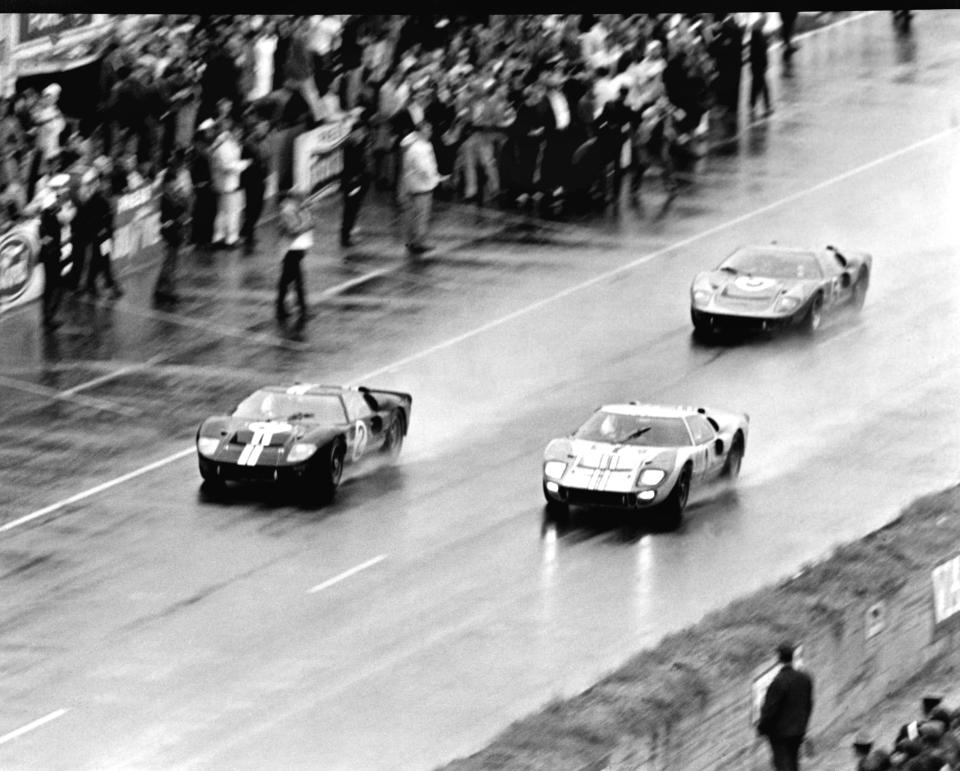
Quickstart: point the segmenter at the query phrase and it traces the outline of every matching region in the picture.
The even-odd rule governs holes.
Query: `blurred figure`
[[[426,242],[431,217],[433,193],[439,182],[434,150],[429,141],[417,132],[409,115],[400,113],[396,125],[401,155],[398,195],[407,253],[411,255],[421,254],[433,249]]]
[[[718,27],[708,48],[716,63],[717,76],[714,82],[716,103],[723,111],[722,118],[728,133],[733,133],[737,128],[740,86],[743,63],[743,30],[732,13],[723,13]]]
[[[77,213],[71,227],[72,243],[72,266],[70,272],[64,281],[64,285],[78,294],[83,291],[81,284],[86,261],[87,252],[93,237],[94,230],[92,212],[89,203],[96,185],[97,173],[91,169],[83,173],[77,189],[74,203]]]
[[[214,247],[221,244],[229,249],[235,248],[239,243],[243,195],[240,185],[240,175],[250,162],[241,158],[242,149],[235,135],[235,130],[229,118],[224,118],[221,132],[212,146],[211,157],[212,187],[217,197],[213,239]]]
[[[92,298],[98,295],[97,278],[102,275],[111,298],[117,299],[123,295],[123,291],[113,276],[112,267],[112,258],[114,223],[114,210],[110,195],[110,187],[109,178],[88,171],[92,176],[92,192],[86,203],[86,216],[91,228],[89,232],[91,255],[86,284],[86,291]]]
[[[256,244],[256,227],[263,210],[268,164],[264,143],[266,139],[269,126],[265,120],[255,119],[242,148],[241,160],[248,164],[241,173],[240,180],[244,195],[243,214],[243,223],[239,232],[244,240],[246,254],[253,254]]]
[[[793,668],[794,645],[787,643],[778,646],[777,652],[781,667],[766,692],[757,726],[758,733],[768,739],[772,753],[773,768],[777,771],[799,771],[799,750],[806,731],[813,705],[813,683],[808,673]]]
[[[371,177],[370,160],[370,126],[371,110],[364,110],[354,122],[344,145],[343,154],[343,169],[341,178],[342,212],[340,235],[340,246],[348,247],[353,244],[352,235],[359,211],[369,186]]]
[[[765,14],[761,13],[752,26],[749,44],[749,56],[751,75],[750,112],[752,117],[758,98],[762,96],[765,108],[764,115],[770,115],[773,111],[771,104],[766,75],[768,60],[767,50],[768,42],[763,28],[765,23]]]
[[[282,269],[278,283],[276,303],[276,319],[281,325],[285,324],[289,314],[286,308],[286,296],[292,283],[294,288],[299,311],[296,327],[298,331],[304,328],[308,313],[301,262],[307,250],[313,247],[313,230],[314,224],[311,211],[305,204],[303,195],[299,190],[291,189],[286,194],[280,206],[280,221],[281,239],[280,244],[283,254]]]
[[[862,771],[863,763],[870,753],[873,746],[873,741],[862,731],[855,736],[852,746],[857,764],[856,771]]]
[[[205,119],[198,128],[190,155],[189,168],[193,191],[192,231],[191,240],[196,247],[202,250],[208,250],[212,245],[217,201],[212,185],[211,152],[211,134],[215,125],[212,119]]]
[[[920,724],[929,717],[933,710],[942,705],[943,697],[938,695],[924,695],[921,701],[921,718],[916,720],[911,721],[901,726],[894,741],[895,745],[906,738],[913,741],[919,740],[920,736]]]
[[[61,267],[62,227],[60,219],[60,209],[57,195],[53,190],[45,189],[39,194],[40,218],[39,226],[40,250],[40,258],[44,272],[44,286],[42,300],[42,322],[45,331],[52,331],[63,324],[57,316],[62,294]]]
[[[798,47],[793,41],[793,32],[798,13],[797,11],[780,11],[781,28],[780,30],[783,46],[783,58],[789,60]]]
[[[178,168],[172,165],[164,173],[162,182],[163,186],[160,208],[161,236],[164,242],[164,257],[153,293],[154,302],[160,305],[175,302],[179,299],[176,290],[176,275],[179,250],[184,238],[184,230],[189,219],[190,201]]]

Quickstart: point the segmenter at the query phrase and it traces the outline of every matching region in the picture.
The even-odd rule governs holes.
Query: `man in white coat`
[[[241,172],[250,162],[241,159],[242,148],[235,134],[235,130],[231,122],[227,120],[213,146],[211,175],[213,189],[217,196],[217,206],[214,226],[213,243],[235,248],[239,243],[243,197],[240,179]]]
[[[398,200],[400,204],[406,247],[409,254],[417,255],[433,249],[425,243],[431,217],[433,194],[440,180],[433,145],[416,130],[407,111],[402,111],[396,116],[395,127],[397,134],[401,137],[400,144],[401,166],[398,187]]]

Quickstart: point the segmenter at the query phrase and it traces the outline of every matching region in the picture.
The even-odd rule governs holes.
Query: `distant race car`
[[[842,252],[831,245],[819,251],[771,244],[745,246],[736,250],[715,269],[698,274],[691,285],[691,315],[695,331],[702,337],[708,338],[725,332],[774,331],[793,326],[813,334],[820,327],[824,314],[846,305],[858,309],[864,304],[870,278],[873,257],[865,252]]]
[[[542,471],[542,485],[549,517],[562,521],[568,518],[570,505],[612,507],[640,512],[652,509],[667,528],[679,528],[691,488],[721,476],[737,478],[745,449],[749,426],[748,414],[700,408],[665,406],[630,402],[599,407],[572,435],[552,440],[545,449]]]
[[[409,425],[412,397],[406,393],[362,387],[353,388],[313,384],[297,384],[289,387],[277,386],[262,388],[243,400],[231,414],[208,417],[198,428],[196,440],[200,473],[206,483],[220,487],[225,481],[274,482],[296,485],[304,493],[318,500],[330,501],[339,485],[345,465],[374,455],[392,460],[398,456]]]

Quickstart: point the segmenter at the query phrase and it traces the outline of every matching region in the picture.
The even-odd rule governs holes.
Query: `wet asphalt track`
[[[36,306],[0,318],[0,591],[0,684],[0,767],[5,769],[224,768],[424,769],[478,748],[506,724],[556,696],[577,692],[639,648],[890,519],[911,497],[955,481],[960,443],[956,330],[960,321],[960,138],[957,134],[960,13],[918,12],[911,41],[897,40],[884,12],[805,39],[789,81],[774,73],[775,114],[705,161],[695,185],[662,212],[663,192],[651,178],[644,209],[597,221],[532,225],[517,217],[452,206],[440,216],[436,253],[414,265],[404,261],[387,217],[365,212],[366,239],[354,250],[325,249],[306,265],[315,314],[303,341],[279,334],[270,317],[277,263],[267,243],[255,258],[226,253],[188,260],[180,309],[158,314],[147,303],[153,269],[127,276],[128,295],[114,306],[74,304],[69,325],[48,341],[39,336]],[[752,427],[740,483],[695,497],[681,532],[663,535],[617,517],[581,515],[562,533],[543,524],[538,472],[543,445],[603,402],[629,398],[714,405],[749,411]],[[414,393],[413,419],[400,464],[347,478],[332,506],[311,510],[274,491],[247,490],[212,499],[201,490],[190,443],[197,422],[261,384],[295,379],[365,383]],[[862,314],[829,322],[818,335],[705,347],[691,339],[686,292],[692,275],[744,242],[773,240],[864,248],[875,255],[871,288]],[[337,224],[330,218],[323,230],[333,244]]]

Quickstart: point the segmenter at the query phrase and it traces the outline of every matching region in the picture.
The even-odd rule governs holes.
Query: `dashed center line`
[[[377,564],[385,559],[387,555],[379,555],[371,559],[337,575],[332,578],[314,586],[308,590],[308,593],[316,593],[336,584],[351,576]]]
[[[31,722],[9,733],[0,736],[0,745],[4,744],[25,734],[47,723],[60,717],[68,711],[65,707],[52,712],[45,716]]]

